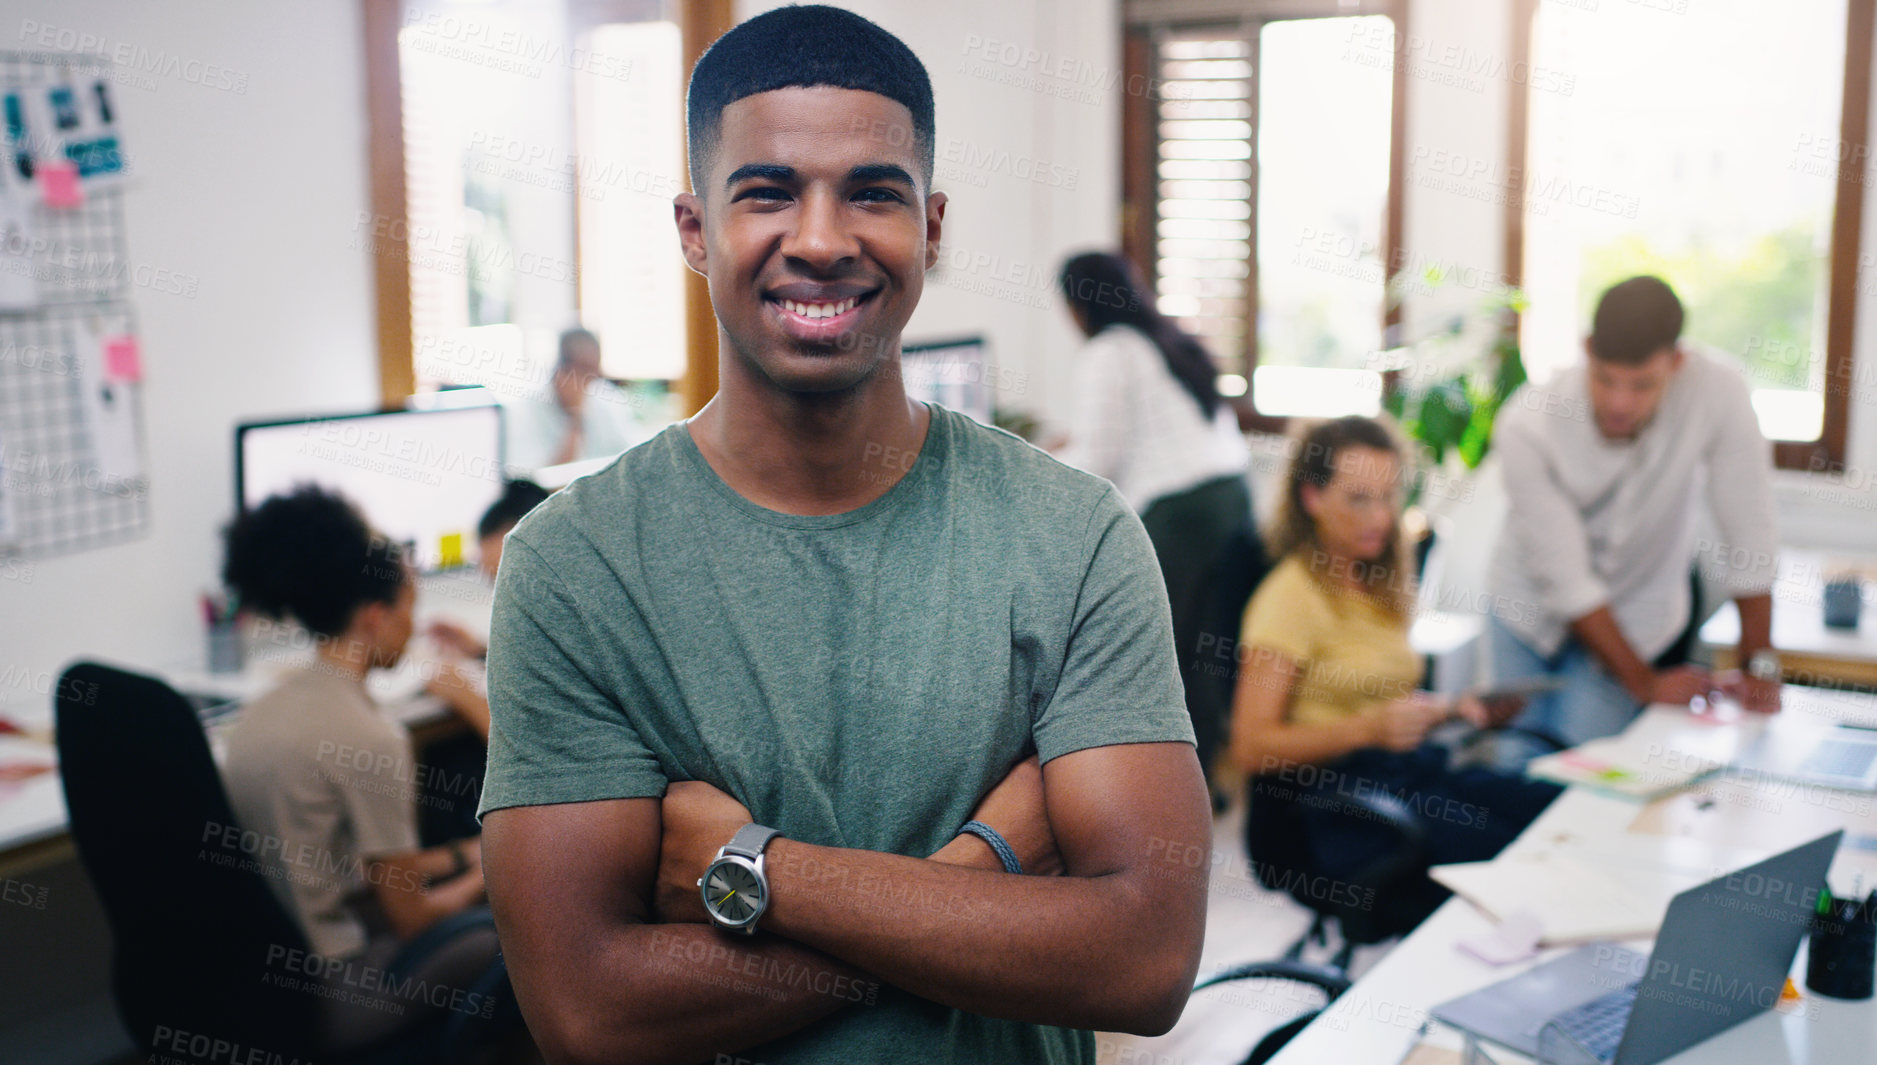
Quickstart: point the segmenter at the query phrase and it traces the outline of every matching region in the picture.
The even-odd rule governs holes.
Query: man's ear
[[[1670,353],[1669,373],[1673,374],[1681,369],[1687,357],[1684,349],[1678,342],[1671,346]]]
[[[708,278],[708,254],[704,231],[703,203],[695,193],[687,192],[674,197],[674,217],[684,258],[689,268]]]
[[[930,270],[937,265],[941,249],[941,234],[943,217],[948,198],[944,192],[933,192],[927,197],[925,222],[926,230],[926,269]]]

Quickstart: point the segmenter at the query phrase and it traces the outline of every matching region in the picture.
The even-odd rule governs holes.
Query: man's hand
[[[987,824],[1003,836],[1016,854],[1025,875],[1061,875],[1062,861],[1047,815],[1040,759],[1033,755],[1012,768],[1005,778],[984,797],[969,818]],[[974,836],[954,841],[960,846],[969,846],[991,857],[985,868],[1002,869],[988,844]],[[935,854],[934,860],[950,860]]]
[[[586,395],[586,381],[578,374],[563,369],[555,373],[553,383],[556,399],[561,408],[571,416],[577,416],[581,413]]]
[[[1750,712],[1769,714],[1778,713],[1781,708],[1781,684],[1779,680],[1757,678],[1737,670],[1730,670],[1718,675],[1715,679],[1719,688],[1724,694],[1739,701]]]
[[[1651,688],[1645,703],[1687,706],[1697,697],[1705,698],[1715,690],[1714,680],[1706,670],[1691,666],[1680,666],[1671,669],[1658,671],[1654,674]]]
[[[661,839],[659,864],[654,903],[657,923],[711,923],[696,882],[715,856],[736,832],[753,820],[747,808],[721,790],[703,781],[671,782],[661,805]]]

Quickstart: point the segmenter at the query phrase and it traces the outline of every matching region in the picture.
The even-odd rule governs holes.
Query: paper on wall
[[[10,174],[0,174],[0,310],[14,311],[32,309],[37,303],[37,284],[33,275],[32,185],[11,179]]]
[[[136,430],[135,395],[136,385],[111,379],[107,373],[103,339],[94,328],[82,324],[74,329],[74,360],[80,373],[81,413],[93,447],[92,458],[102,479],[134,480],[143,474]]]
[[[13,512],[13,497],[12,480],[7,471],[6,438],[0,433],[0,546],[4,546],[14,536],[15,524]]]

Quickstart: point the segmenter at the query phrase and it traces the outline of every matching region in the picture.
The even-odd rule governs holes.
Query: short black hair
[[[530,480],[516,479],[507,482],[501,497],[487,509],[481,518],[478,527],[478,539],[485,539],[492,535],[504,533],[515,525],[530,511],[548,498],[549,494],[545,488]]]
[[[687,159],[693,191],[700,194],[718,143],[722,112],[727,106],[749,96],[785,88],[827,86],[875,93],[904,105],[910,112],[925,183],[930,186],[934,160],[935,131],[933,92],[925,66],[900,39],[869,20],[851,12],[824,5],[792,5],[771,10],[738,25],[716,40],[697,61],[687,91]]]
[[[345,631],[358,609],[368,603],[393,603],[409,577],[401,548],[373,532],[360,512],[343,497],[312,484],[300,484],[289,493],[271,496],[254,508],[241,512],[224,530],[225,552],[222,580],[237,594],[240,606],[277,619],[294,618],[316,635],[332,637]]]
[[[1591,354],[1601,361],[1624,366],[1639,366],[1659,351],[1676,343],[1684,325],[1684,311],[1681,303],[1669,285],[1658,277],[1644,275],[1630,278],[1611,287],[1600,298],[1594,314],[1589,346]]]
[[[556,368],[564,368],[571,363],[573,346],[578,343],[590,343],[597,352],[600,346],[598,337],[588,329],[578,327],[566,330],[559,336]]]

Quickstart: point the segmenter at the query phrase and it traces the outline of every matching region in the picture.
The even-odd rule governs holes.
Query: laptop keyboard
[[[1806,775],[1818,775],[1861,779],[1877,758],[1877,744],[1825,741],[1816,746],[1800,767],[1799,772]]]
[[[1632,984],[1554,1017],[1552,1023],[1603,1063],[1613,1058],[1620,1042],[1636,998],[1639,984]]]

